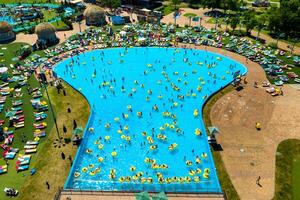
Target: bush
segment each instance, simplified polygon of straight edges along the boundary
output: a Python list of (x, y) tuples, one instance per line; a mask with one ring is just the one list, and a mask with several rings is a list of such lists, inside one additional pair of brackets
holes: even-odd
[(63, 18), (61, 19), (63, 23), (64, 22), (69, 28), (69, 30), (73, 30), (73, 25), (71, 21), (72, 20), (70, 20), (66, 18)]
[(34, 34), (35, 32), (35, 27), (33, 26), (31, 27), (27, 30), (24, 32), (27, 34)]
[(196, 4), (189, 4), (188, 7), (194, 9), (199, 9), (200, 7), (200, 5)]
[(274, 49), (275, 49), (279, 48), (277, 47), (277, 43), (273, 42), (272, 42), (268, 44), (268, 47), (270, 47)]

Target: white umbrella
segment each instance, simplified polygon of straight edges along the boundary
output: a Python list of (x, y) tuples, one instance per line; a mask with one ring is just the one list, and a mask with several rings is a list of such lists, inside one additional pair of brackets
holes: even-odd
[(126, 35), (127, 32), (123, 31), (120, 31), (120, 35)]
[(1, 67), (0, 70), (0, 74), (4, 74), (3, 73), (7, 72), (8, 68), (6, 67)]

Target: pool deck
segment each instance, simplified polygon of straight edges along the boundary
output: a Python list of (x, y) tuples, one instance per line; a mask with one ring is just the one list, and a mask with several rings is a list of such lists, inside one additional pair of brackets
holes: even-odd
[[(88, 192), (79, 192), (81, 191), (76, 192), (72, 191), (73, 192), (66, 191), (62, 191), (60, 195), (60, 200), (136, 200), (135, 195), (134, 193), (130, 193), (108, 192), (92, 191)], [(194, 200), (201, 199), (206, 200), (204, 199), (211, 200), (223, 200), (225, 199), (223, 195), (224, 194), (188, 194), (170, 193), (168, 194), (167, 195), (169, 200)], [(149, 196), (152, 196), (151, 192)]]
[[(210, 116), (213, 125), (218, 127), (221, 133), (217, 135), (217, 140), (222, 146), (223, 150), (221, 153), (226, 169), (241, 199), (246, 200), (264, 200), (273, 198), (275, 189), (275, 172), (276, 150), (279, 143), (284, 140), (291, 138), (300, 139), (300, 124), (299, 126), (300, 112), (299, 102), (300, 96), (300, 89), (299, 85), (287, 84), (281, 87), (284, 93), (283, 96), (272, 97), (261, 85), (261, 82), (267, 80), (265, 73), (258, 64), (251, 61), (246, 61), (245, 57), (224, 50), (211, 47), (205, 47), (209, 51), (215, 51), (232, 58), (240, 62), (249, 68), (247, 76), (248, 83), (241, 92), (235, 90), (230, 92), (219, 99), (212, 108)], [(256, 121), (262, 123), (262, 130), (258, 132), (255, 128)], [(253, 85), (254, 81), (259, 82), (259, 87), (254, 89)], [(259, 176), (261, 177), (259, 186), (256, 182)], [(195, 47), (199, 49), (203, 47)]]

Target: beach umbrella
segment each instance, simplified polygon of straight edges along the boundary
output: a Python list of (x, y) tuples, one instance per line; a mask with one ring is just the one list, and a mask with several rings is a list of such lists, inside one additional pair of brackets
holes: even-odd
[(73, 130), (73, 134), (76, 135), (78, 135), (83, 132), (83, 128), (81, 127), (77, 127), (77, 128)]
[(136, 200), (150, 200), (150, 196), (149, 196), (148, 192), (143, 192), (135, 194)]
[(160, 192), (160, 193), (153, 195), (152, 200), (168, 200), (168, 199), (165, 193), (164, 192)]
[(208, 127), (208, 129), (210, 133), (211, 134), (215, 134), (219, 133), (219, 129), (217, 127), (211, 126), (213, 127)]

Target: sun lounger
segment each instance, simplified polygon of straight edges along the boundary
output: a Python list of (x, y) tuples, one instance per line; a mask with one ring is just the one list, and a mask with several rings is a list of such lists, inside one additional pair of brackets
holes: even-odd
[(10, 110), (15, 111), (19, 111), (23, 109), (20, 107), (15, 107)]
[(47, 114), (43, 112), (39, 112), (41, 113), (36, 113), (34, 114), (35, 118), (35, 121), (43, 120), (43, 119), (47, 118)]
[(25, 165), (29, 165), (30, 163), (30, 159), (25, 159), (21, 161), (19, 159), (16, 163), (16, 165), (20, 166)]
[(10, 148), (10, 152), (17, 152), (15, 153), (19, 152), (19, 148)]
[(14, 133), (11, 129), (11, 131), (4, 131), (4, 134), (9, 135), (13, 134)]
[(43, 122), (39, 123), (34, 123), (33, 126), (37, 129), (43, 129), (47, 127), (47, 123), (46, 122)]
[(31, 157), (31, 155), (27, 155), (19, 154), (18, 156), (18, 160), (25, 159), (30, 159)]
[(34, 135), (34, 137), (39, 137), (39, 138), (47, 136), (46, 135), (46, 131), (38, 131), (40, 132), (35, 132)]
[(9, 152), (5, 154), (5, 158), (8, 159), (14, 159), (16, 155), (16, 152)]
[(23, 155), (19, 156), (17, 161), (16, 164), (16, 165), (20, 166), (21, 165), (28, 165), (30, 163), (31, 155)]
[(267, 88), (266, 91), (266, 92), (271, 93), (272, 93), (276, 90), (275, 89), (274, 87), (269, 87), (271, 88)]
[(271, 84), (267, 81), (263, 81), (265, 82), (262, 82), (262, 86), (265, 87), (269, 87), (270, 85)]
[(283, 85), (283, 81), (279, 80), (281, 81), (276, 81), (273, 83), (277, 86), (282, 86)]
[(23, 112), (23, 110), (18, 110), (16, 113), (16, 115), (22, 114)]
[(37, 149), (25, 149), (25, 154), (36, 153), (37, 151)]
[(36, 145), (26, 145), (25, 144), (24, 149), (34, 149), (38, 146)]
[(19, 106), (23, 104), (22, 100), (18, 100), (16, 101), (15, 101), (11, 104), (15, 107), (16, 106)]
[(29, 169), (29, 165), (23, 165), (19, 166), (16, 166), (17, 171), (19, 172), (20, 171), (24, 171)]
[(7, 165), (3, 165), (5, 166), (0, 166), (0, 174), (3, 174), (7, 172)]
[(24, 121), (23, 122), (19, 122), (14, 125), (15, 128), (21, 128), (25, 126)]
[(38, 145), (40, 143), (37, 141), (28, 141), (27, 140), (26, 145)]
[(4, 83), (0, 85), (0, 88), (3, 88), (9, 85), (9, 83)]

